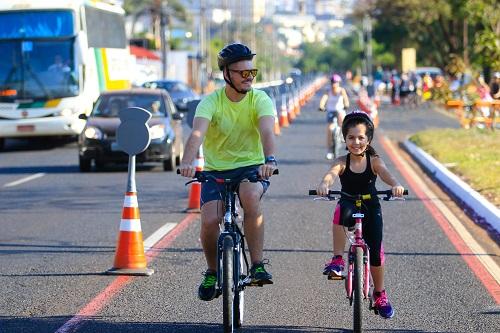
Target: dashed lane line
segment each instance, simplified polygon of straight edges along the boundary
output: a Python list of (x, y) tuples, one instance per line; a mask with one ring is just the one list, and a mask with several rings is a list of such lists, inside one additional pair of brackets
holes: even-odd
[(42, 177), (46, 175), (46, 173), (37, 173), (30, 176), (5, 184), (4, 187), (11, 187), (19, 185), (38, 178)]

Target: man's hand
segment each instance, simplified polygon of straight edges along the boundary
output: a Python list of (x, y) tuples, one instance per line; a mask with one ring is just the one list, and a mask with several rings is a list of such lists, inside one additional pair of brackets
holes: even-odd
[(187, 164), (181, 163), (179, 167), (180, 173), (182, 176), (190, 178), (193, 178), (196, 170), (194, 166), (190, 164)]
[(259, 176), (263, 179), (269, 179), (273, 173), (276, 168), (277, 170), (277, 165), (274, 163), (266, 163), (268, 164), (264, 164), (259, 167)]

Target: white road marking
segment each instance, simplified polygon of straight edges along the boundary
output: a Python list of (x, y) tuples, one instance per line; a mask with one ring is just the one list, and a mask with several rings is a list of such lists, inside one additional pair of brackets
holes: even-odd
[(16, 186), (29, 181), (42, 177), (46, 175), (45, 173), (38, 173), (18, 180), (4, 185), (4, 187), (11, 187)]
[(177, 226), (177, 223), (167, 223), (161, 227), (157, 230), (150, 236), (144, 241), (144, 248), (145, 252), (149, 251), (153, 246), (167, 234), (176, 226)]

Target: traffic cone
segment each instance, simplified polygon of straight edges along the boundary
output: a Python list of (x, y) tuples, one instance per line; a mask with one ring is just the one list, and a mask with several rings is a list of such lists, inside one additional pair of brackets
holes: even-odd
[[(195, 213), (200, 212), (201, 184), (197, 182), (195, 182), (190, 185), (188, 205), (186, 212)], [(202, 171), (204, 166), (204, 160), (202, 148), (201, 146), (194, 164), (196, 171)]]
[(106, 274), (121, 275), (144, 275), (149, 276), (153, 274), (154, 269), (148, 269), (144, 250), (143, 239), (141, 227), (137, 197), (136, 192), (127, 192), (125, 196), (118, 240), (113, 268), (107, 271)]
[(293, 101), (290, 100), (288, 104), (288, 114), (287, 112), (288, 120), (289, 124), (293, 123), (296, 117), (294, 110), (294, 106)]
[(288, 117), (288, 113), (284, 104), (281, 109), (279, 121), (279, 125), (282, 127), (288, 127), (289, 125)]
[(274, 121), (274, 134), (278, 136), (279, 135), (281, 135), (280, 125), (279, 122), (276, 110), (275, 112)]

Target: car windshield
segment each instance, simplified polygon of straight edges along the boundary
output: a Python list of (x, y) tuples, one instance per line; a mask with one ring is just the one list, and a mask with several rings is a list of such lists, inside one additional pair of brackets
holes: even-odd
[(145, 109), (151, 113), (153, 117), (164, 117), (166, 113), (165, 105), (161, 96), (148, 94), (113, 94), (109, 95), (104, 95), (99, 98), (92, 113), (92, 116), (97, 117), (118, 117), (119, 111), (129, 107), (140, 107)]

